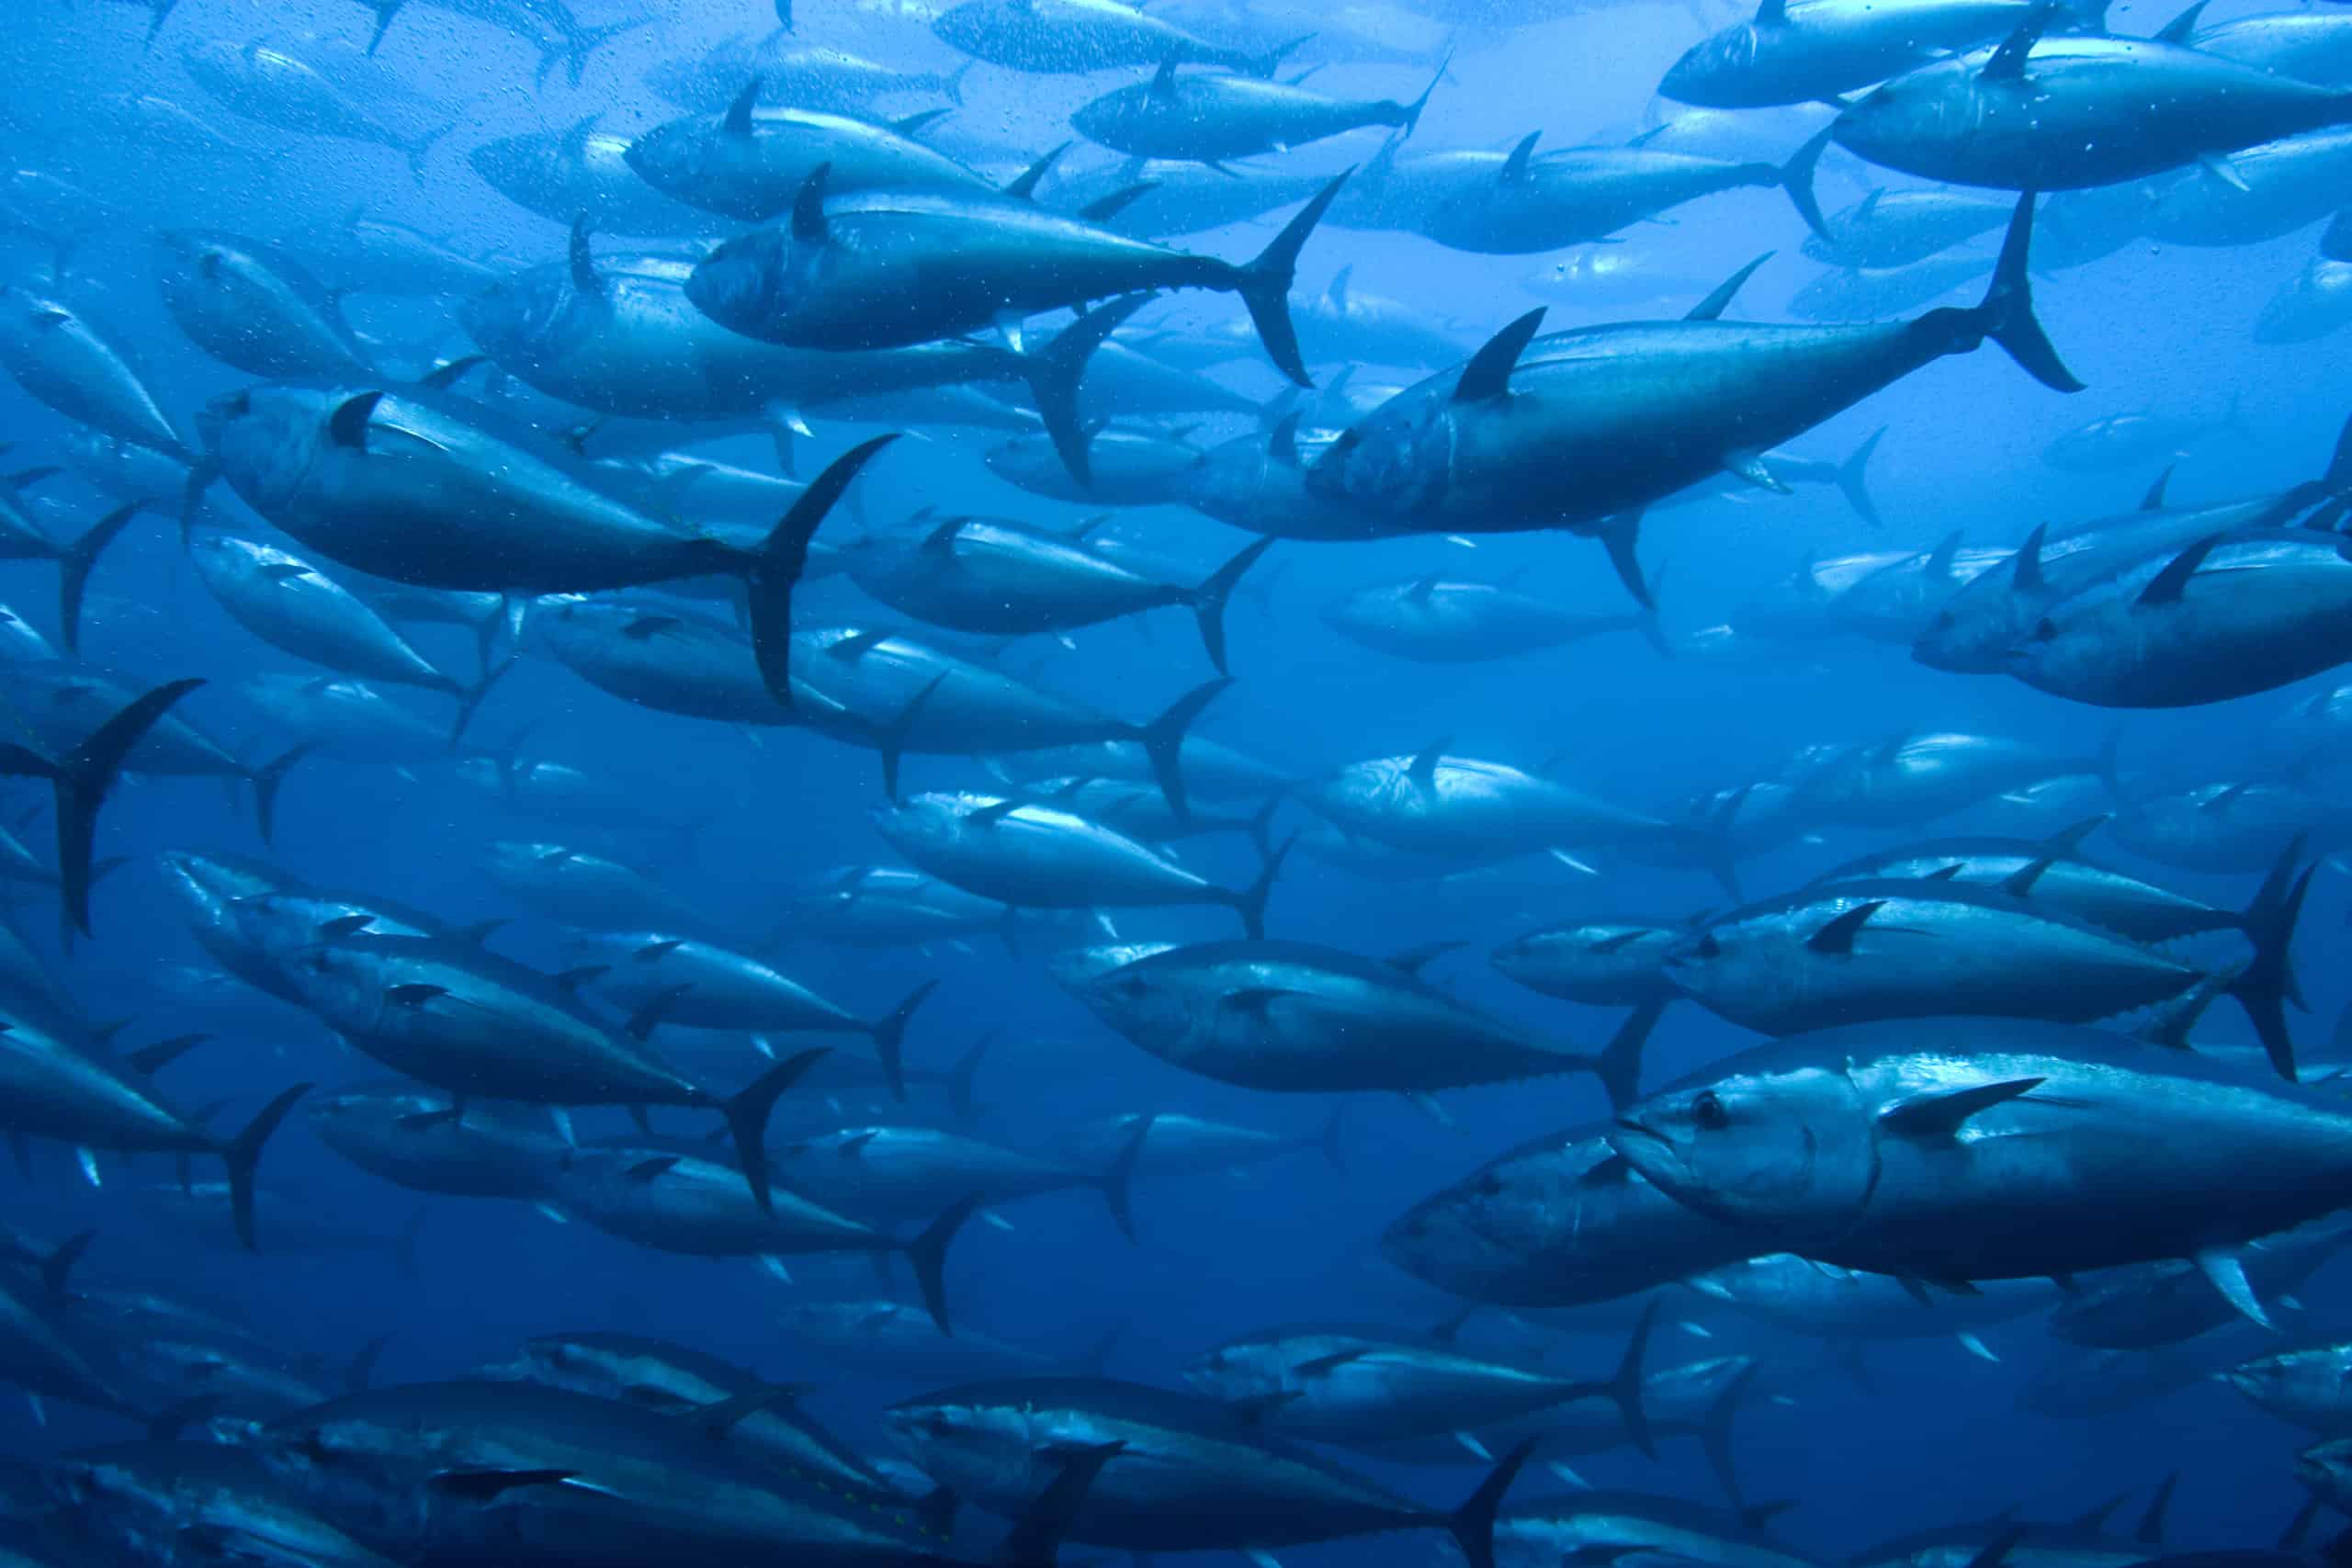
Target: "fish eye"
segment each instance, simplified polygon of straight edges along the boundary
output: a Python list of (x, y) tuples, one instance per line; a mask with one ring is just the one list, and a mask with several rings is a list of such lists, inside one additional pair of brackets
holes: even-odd
[(1728, 1128), (1731, 1117), (1720, 1099), (1713, 1090), (1701, 1092), (1692, 1101), (1691, 1113), (1695, 1124), (1702, 1130), (1718, 1131)]
[(1711, 931), (1701, 934), (1693, 951), (1699, 958), (1712, 960), (1721, 956), (1722, 947), (1714, 934)]
[(2057, 629), (2052, 620), (2046, 617), (2039, 621), (2033, 630), (2034, 640), (2048, 641), (2054, 639), (2057, 635)]
[(252, 399), (249, 391), (240, 391), (225, 400), (222, 406), (228, 416), (233, 418), (242, 418), (249, 416), (252, 411)]
[(1474, 1195), (1491, 1198), (1499, 1195), (1504, 1190), (1504, 1184), (1498, 1176), (1490, 1171), (1482, 1174), (1471, 1186), (1470, 1190)]
[(1119, 983), (1115, 988), (1121, 996), (1132, 998), (1140, 998), (1147, 990), (1146, 983), (1138, 978), (1129, 978)]

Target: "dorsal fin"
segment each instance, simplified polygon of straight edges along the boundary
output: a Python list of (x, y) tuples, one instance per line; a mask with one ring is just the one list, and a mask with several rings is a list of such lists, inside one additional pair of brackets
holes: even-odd
[(902, 117), (888, 123), (893, 133), (904, 138), (911, 139), (936, 121), (953, 112), (953, 106), (941, 106)]
[(1333, 276), (1326, 290), (1325, 299), (1334, 309), (1344, 311), (1347, 303), (1349, 286), (1351, 279), (1352, 263), (1341, 267)]
[(1416, 602), (1425, 602), (1431, 597), (1439, 580), (1434, 576), (1426, 576), (1414, 582), (1406, 594), (1407, 599)]
[(2138, 605), (2150, 606), (2175, 603), (2180, 600), (2189, 581), (2200, 568), (2211, 552), (2225, 536), (2215, 534), (2194, 543), (2167, 563), (2143, 591), (2137, 602)]
[(1995, 51), (1981, 71), (1980, 81), (2023, 80), (2030, 53), (2060, 13), (2062, 6), (2054, 0), (2040, 5)]
[(722, 127), (724, 133), (732, 136), (750, 136), (753, 130), (753, 115), (763, 86), (763, 78), (755, 73), (730, 105), (724, 117)]
[(603, 112), (599, 111), (577, 120), (566, 132), (560, 143), (560, 151), (566, 161), (576, 162), (584, 155), (586, 143), (602, 119)]
[(822, 243), (828, 234), (824, 206), (831, 165), (828, 161), (815, 167), (796, 193), (791, 218), (791, 236), (796, 243)]
[(2154, 35), (2154, 41), (2182, 46), (2188, 46), (2209, 0), (2196, 0)]
[(1713, 321), (1719, 319), (1745, 283), (1775, 253), (1768, 251), (1748, 263), (1726, 279), (1686, 314), (1685, 321)]
[(1826, 923), (1807, 940), (1807, 947), (1815, 952), (1836, 955), (1850, 955), (1854, 942), (1861, 930), (1884, 904), (1884, 899), (1867, 901), (1839, 914)]
[(2036, 526), (2015, 554), (2012, 586), (2015, 592), (2021, 593), (2039, 593), (2044, 591), (2047, 582), (2041, 558), (2047, 530), (2047, 523)]
[(1091, 222), (1107, 222), (1126, 208), (1158, 187), (1159, 181), (1147, 180), (1121, 187), (1087, 204), (1079, 209), (1078, 216)]
[(2084, 840), (2112, 819), (2112, 813), (2100, 813), (2069, 825), (2044, 839), (2041, 846), (2045, 854), (2054, 858), (2062, 858), (2076, 854)]
[(1497, 400), (1508, 394), (1510, 373), (1541, 326), (1546, 309), (1539, 308), (1517, 319), (1489, 339), (1465, 365), (1458, 379), (1453, 397), (1454, 402)]
[(1786, 0), (1760, 0), (1753, 23), (1757, 28), (1770, 28), (1785, 26), (1787, 20), (1786, 12)]
[(2143, 495), (2139, 509), (2143, 512), (2154, 512), (2163, 510), (2165, 505), (2165, 497), (2169, 482), (2177, 469), (2177, 465), (2168, 465), (2157, 477)]
[(1419, 787), (1426, 789), (1433, 786), (1436, 770), (1451, 739), (1451, 736), (1437, 739), (1414, 756), (1408, 767), (1408, 773), (1409, 779)]
[(571, 278), (574, 288), (582, 295), (598, 299), (605, 297), (604, 284), (596, 272), (590, 243), (590, 220), (584, 211), (576, 215), (571, 225), (569, 249)]
[(1873, 187), (1859, 205), (1848, 221), (1849, 226), (1867, 222), (1872, 218), (1884, 194), (1884, 187)]
[(1540, 130), (1529, 133), (1515, 144), (1500, 172), (1499, 178), (1504, 183), (1519, 183), (1527, 177), (1532, 153), (1542, 133)]
[(1269, 434), (1269, 452), (1273, 457), (1295, 466), (1299, 465), (1300, 457), (1296, 438), (1301, 414), (1294, 411), (1279, 421)]
[(1162, 62), (1148, 85), (1148, 93), (1154, 98), (1172, 98), (1175, 95), (1175, 73), (1180, 55), (1172, 51)]
[(1070, 147), (1071, 142), (1066, 141), (1041, 155), (1003, 188), (1007, 197), (1021, 200), (1033, 200), (1037, 186), (1044, 176)]
[(2042, 856), (2030, 861), (1999, 883), (1999, 891), (2013, 897), (2021, 898), (2030, 896), (2033, 887), (2055, 862), (2055, 856)]
[(334, 409), (328, 422), (328, 435), (334, 445), (363, 452), (367, 450), (367, 434), (369, 419), (385, 394), (380, 390), (368, 390), (347, 398)]
[(1925, 565), (1926, 573), (1934, 577), (1950, 578), (1962, 538), (1962, 531), (1956, 530), (1939, 542), (1931, 552)]

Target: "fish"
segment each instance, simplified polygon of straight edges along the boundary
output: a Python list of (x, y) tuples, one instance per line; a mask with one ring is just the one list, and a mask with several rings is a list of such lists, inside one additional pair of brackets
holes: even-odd
[(1621, 630), (1637, 633), (1663, 650), (1664, 639), (1654, 615), (1584, 615), (1566, 612), (1546, 599), (1522, 592), (1510, 584), (1432, 577), (1360, 590), (1326, 607), (1324, 621), (1363, 647), (1418, 661), (1451, 663), (1488, 660), (1571, 644)]
[[(1091, 355), (1139, 301), (1104, 306), (1033, 353), (975, 344), (921, 344), (863, 352), (824, 351), (772, 344), (723, 329), (688, 302), (696, 263), (653, 254), (594, 255), (585, 226), (574, 225), (568, 263), (532, 269), (477, 292), (460, 312), (469, 333), (496, 365), (538, 389), (603, 413), (664, 419), (717, 420), (755, 415), (775, 437), (786, 466), (802, 406), (836, 404), (895, 388), (906, 390), (1002, 379), (1028, 384), (1058, 460), (1082, 480), (1089, 472), (1090, 448), (1079, 427), (1079, 386)], [(679, 499), (663, 492), (646, 499), (658, 508)]]
[(1900, 189), (1874, 186), (1858, 204), (1825, 217), (1825, 232), (1807, 236), (1802, 253), (1815, 260), (1851, 268), (1893, 268), (1911, 265), (2001, 228), (2008, 216), (2008, 205), (1996, 197), (1962, 189), (1928, 188)]
[(1263, 934), (1266, 907), (1285, 854), (1281, 848), (1266, 858), (1255, 881), (1238, 889), (1210, 882), (1115, 829), (1046, 803), (971, 792), (932, 792), (873, 809), (874, 825), (888, 843), (918, 868), (969, 893), (1022, 908), (1141, 908), (1206, 904), (1230, 908), (1253, 939)]
[(624, 1144), (583, 1151), (562, 1166), (549, 1189), (553, 1206), (617, 1237), (666, 1253), (708, 1258), (739, 1257), (780, 1258), (828, 1252), (904, 1253), (914, 1271), (928, 1311), (942, 1335), (952, 1333), (944, 1280), (946, 1248), (978, 1204), (972, 1197), (956, 1202), (911, 1239), (904, 1242), (801, 1194), (788, 1184), (770, 1188), (765, 1203), (746, 1189), (746, 1172), (715, 1158), (650, 1145)]
[[(2030, 19), (2052, 23), (2030, 0), (1910, 0), (1893, 6), (1860, 5), (1848, 0), (1763, 0), (1752, 19), (1718, 30), (1683, 53), (1668, 70), (1657, 91), (1668, 99), (1714, 108), (1755, 108), (1838, 99), (1846, 93), (1903, 75), (1946, 57), (2011, 34)], [(2104, 6), (2086, 6), (2086, 24), (2094, 31), (2103, 25)]]
[(914, 140), (922, 128), (944, 110), (926, 111), (888, 125), (811, 109), (760, 109), (761, 80), (754, 76), (722, 118), (698, 117), (670, 120), (629, 141), (623, 158), (644, 182), (673, 199), (738, 223), (760, 223), (790, 211), (801, 187), (820, 166), (827, 170), (828, 193), (876, 189), (931, 190), (993, 196), (997, 188), (987, 179)]
[(1087, 139), (1131, 157), (1213, 164), (1294, 148), (1367, 127), (1394, 127), (1398, 139), (1410, 138), (1446, 70), (1442, 67), (1419, 99), (1336, 100), (1293, 85), (1238, 73), (1198, 72), (1179, 75), (1177, 56), (1170, 54), (1148, 84), (1114, 90), (1083, 105), (1071, 115), (1071, 127)]
[[(2188, 1258), (2241, 1315), (2264, 1319), (2240, 1261), (2247, 1242), (2326, 1213), (2343, 1150), (2340, 1101), (2280, 1079), (2085, 1030), (2035, 1021), (1915, 1018), (1894, 1027), (1860, 1023), (1794, 1037), (1713, 1066), (1631, 1108), (1611, 1133), (1611, 1145), (1679, 1201), (1697, 1205), (1756, 1240), (1845, 1266), (1931, 1281), (2023, 1278)], [(2032, 1186), (2040, 1224), (2019, 1228), (2007, 1220), (2023, 1185)], [(2143, 1136), (2155, 1124), (2168, 1129), (2159, 1143)]]
[(96, 319), (55, 299), (27, 291), (15, 284), (0, 283), (0, 366), (27, 393), (69, 418), (129, 443), (185, 462), (193, 457), (175, 422), (162, 407), (112, 331)]
[(1535, 154), (1539, 132), (1528, 133), (1487, 182), (1467, 182), (1431, 203), (1413, 227), (1450, 249), (1486, 254), (1534, 254), (1607, 239), (1630, 226), (1712, 195), (1745, 188), (1778, 188), (1789, 193), (1809, 218), (1811, 163), (1801, 156), (1785, 165), (1761, 161), (1737, 162), (1653, 149), (1638, 143), (1621, 148), (1572, 148)]
[(2267, 301), (2253, 331), (2254, 341), (2268, 345), (2312, 341), (2339, 330), (2352, 316), (2352, 265), (2323, 257), (2315, 259)]
[(1645, 1028), (1622, 1032), (1602, 1053), (1564, 1052), (1464, 1006), (1421, 979), (1418, 970), (1434, 955), (1421, 949), (1387, 963), (1301, 942), (1269, 942), (1255, 935), (1251, 941), (1182, 945), (1099, 972), (1065, 969), (1056, 977), (1117, 1032), (1158, 1057), (1215, 1080), (1285, 1092), (1390, 1091), (1415, 1098), (1445, 1089), (1582, 1071), (1599, 1077), (1613, 1104), (1632, 1099)]
[(763, 680), (787, 707), (791, 592), (817, 526), (866, 463), (896, 437), (876, 436), (832, 461), (755, 549), (674, 525), (599, 486), (588, 468), (561, 448), (484, 423), (471, 405), (433, 392), (270, 383), (214, 400), (200, 421), (215, 470), (255, 510), (331, 559), (411, 585), (439, 589), (558, 592), (625, 587), (718, 572), (739, 574), (751, 582), (751, 617)]
[[(525, 1382), (628, 1403), (652, 1411), (686, 1417), (743, 1399), (779, 1392), (745, 1369), (690, 1348), (635, 1335), (591, 1332), (540, 1336), (526, 1342), (512, 1359), (480, 1368), (480, 1375), (495, 1380)], [(914, 1503), (799, 1407), (790, 1390), (727, 1425), (723, 1440), (763, 1461), (797, 1482), (842, 1490), (877, 1507), (907, 1509)]]
[(1240, 294), (1277, 368), (1296, 384), (1310, 385), (1285, 306), (1299, 254), (1347, 176), (1329, 181), (1253, 261), (1241, 265), (1168, 250), (1016, 203), (896, 193), (828, 199), (828, 171), (820, 165), (796, 194), (790, 224), (729, 240), (695, 265), (685, 288), (695, 306), (731, 331), (792, 346), (835, 349), (894, 347), (930, 341), (1091, 300), (1162, 288), (1202, 288)]
[[(1071, 1540), (1145, 1551), (1272, 1547), (1403, 1529), (1438, 1528), (1451, 1532), (1474, 1568), (1491, 1568), (1494, 1514), (1527, 1454), (1516, 1451), (1498, 1462), (1476, 1492), (1452, 1513), (1414, 1505), (1306, 1451), (1265, 1438), (1216, 1401), (1110, 1380), (1030, 1378), (958, 1386), (889, 1407), (884, 1417), (891, 1435), (929, 1475), (995, 1512), (1018, 1513), (1040, 1483), (1041, 1461), (1078, 1433), (1125, 1446), (1102, 1468), (1069, 1522)], [(1128, 1456), (1133, 1483), (1121, 1474), (1118, 1461)]]
[(2211, 986), (2240, 999), (2281, 1076), (2293, 1078), (2293, 1054), (2284, 1017), (2285, 1003), (2299, 993), (2287, 953), (2309, 881), (2292, 855), (2281, 855), (2244, 920), (2254, 955), (2225, 971), (2208, 970), (2033, 900), (2030, 870), (1990, 890), (1939, 880), (1883, 879), (1824, 884), (1791, 897), (1716, 916), (1668, 953), (1665, 972), (1677, 987), (1717, 1014), (1761, 1032), (1785, 1035), (1852, 1021), (1973, 1013), (2086, 1024)]
[(180, 62), (196, 85), (233, 114), (281, 130), (382, 146), (403, 154), (413, 176), (422, 184), (427, 158), (455, 126), (452, 122), (414, 133), (384, 122), (344, 95), (311, 65), (295, 55), (258, 41), (241, 45), (218, 38), (182, 47)]
[(2033, 10), (1996, 47), (1973, 49), (1895, 76), (1843, 109), (1825, 135), (1870, 163), (1936, 181), (2017, 191), (2053, 191), (2114, 185), (2342, 122), (2352, 108), (2335, 91), (2273, 74), (2188, 46), (2187, 28), (2169, 28), (2150, 39), (2086, 35), (2045, 38), (2060, 11), (2052, 6)]
[(762, 1134), (777, 1100), (813, 1058), (805, 1055), (776, 1064), (732, 1096), (716, 1095), (664, 1063), (633, 1036), (613, 1030), (585, 1010), (560, 983), (460, 939), (370, 934), (362, 927), (323, 936), (278, 958), (277, 968), (294, 997), (360, 1050), (395, 1070), (456, 1094), (557, 1104), (679, 1105), (719, 1110), (744, 1166), (737, 1183), (747, 1187), (759, 1214), (766, 1214), (770, 1194)]
[(183, 330), (208, 353), (236, 369), (262, 378), (368, 375), (368, 353), (344, 320), (335, 302), (298, 261), (236, 236), (200, 231), (170, 231), (157, 238), (165, 263), (158, 272), (164, 303)]
[(330, 1149), (370, 1175), (414, 1191), (458, 1196), (538, 1200), (546, 1196), (573, 1145), (562, 1131), (562, 1118), (540, 1107), (468, 1100), (461, 1108), (456, 1097), (400, 1083), (383, 1088), (353, 1089), (315, 1096), (304, 1112), (311, 1130)]
[(2078, 389), (2033, 315), (2024, 267), (2031, 232), (2032, 202), (2019, 199), (1990, 288), (1977, 307), (1931, 312), (1909, 323), (1810, 328), (1724, 323), (1718, 318), (1754, 263), (1676, 323), (1622, 323), (1539, 337), (1543, 310), (1519, 318), (1464, 365), (1415, 386), (1340, 436), (1308, 472), (1311, 491), (1353, 502), (1418, 531), (1481, 533), (1562, 526), (1600, 537), (1629, 592), (1649, 604), (1635, 548), (1640, 513), (1650, 504), (1726, 467), (1734, 468), (1938, 357), (1996, 342), (2041, 383), (2063, 392)]
[(597, 970), (585, 983), (632, 1014), (658, 1005), (661, 1021), (678, 1026), (768, 1034), (808, 1032), (868, 1033), (898, 1099), (905, 1099), (901, 1044), (908, 1023), (937, 982), (924, 982), (885, 1016), (864, 1021), (766, 963), (717, 943), (653, 931), (616, 931), (585, 936), (572, 945), (571, 955), (593, 961)]
[(1161, 606), (1182, 606), (1193, 611), (1204, 648), (1220, 675), (1227, 673), (1225, 610), (1234, 588), (1273, 542), (1255, 541), (1196, 585), (1158, 581), (1090, 551), (1083, 540), (1009, 520), (951, 515), (925, 527), (919, 539), (872, 533), (842, 547), (846, 571), (869, 596), (906, 615), (953, 630), (1004, 636), (1068, 632)]
[[(517, 38), (539, 52), (535, 82), (542, 87), (557, 64), (562, 64), (569, 85), (579, 87), (590, 55), (605, 42), (648, 24), (652, 18), (640, 17), (600, 27), (582, 27), (562, 0), (415, 0), (419, 4), (481, 21)], [(374, 27), (366, 52), (372, 56), (381, 48), (391, 24), (409, 0), (360, 0), (377, 13)]]
[(1167, 62), (1226, 67), (1247, 76), (1269, 78), (1283, 58), (1312, 34), (1298, 37), (1265, 54), (1225, 48), (1190, 34), (1180, 26), (1114, 0), (965, 0), (940, 11), (931, 21), (931, 31), (944, 43), (989, 63), (1032, 73), (1084, 73), (1123, 67), (1156, 66)]
[[(714, 216), (677, 200), (650, 186), (627, 160), (638, 139), (602, 129), (605, 115), (601, 112), (582, 118), (561, 130), (537, 130), (488, 140), (468, 151), (467, 162), (479, 176), (514, 204), (552, 221), (568, 225), (582, 218), (595, 231), (624, 235), (671, 238), (714, 238), (726, 229)], [(480, 283), (491, 282), (490, 269), (482, 268)]]

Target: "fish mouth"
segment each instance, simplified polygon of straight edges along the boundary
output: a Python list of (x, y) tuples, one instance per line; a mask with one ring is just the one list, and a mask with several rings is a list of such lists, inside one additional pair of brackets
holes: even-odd
[(1629, 1117), (1620, 1117), (1613, 1120), (1612, 1125), (1615, 1130), (1610, 1136), (1611, 1143), (1618, 1148), (1618, 1152), (1632, 1156), (1623, 1145), (1622, 1135), (1630, 1135), (1645, 1141), (1662, 1150), (1671, 1151), (1673, 1145), (1665, 1135)]

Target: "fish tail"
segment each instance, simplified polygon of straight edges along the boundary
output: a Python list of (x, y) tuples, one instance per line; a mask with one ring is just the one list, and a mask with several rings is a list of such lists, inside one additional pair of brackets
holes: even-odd
[(1300, 386), (1313, 386), (1302, 361), (1295, 326), (1288, 312), (1288, 297), (1301, 248), (1349, 178), (1351, 169), (1338, 175), (1304, 207), (1256, 259), (1234, 270), (1231, 284), (1241, 298), (1272, 359), (1286, 377)]
[(792, 706), (789, 676), (792, 592), (806, 567), (809, 546), (820, 523), (866, 463), (899, 437), (895, 433), (872, 438), (845, 453), (812, 480), (744, 566), (751, 627), (758, 665), (772, 696), (787, 710)]
[(1987, 291), (1982, 302), (1967, 313), (1980, 334), (1998, 344), (2023, 369), (2048, 387), (2065, 393), (2082, 390), (2085, 385), (2067, 369), (2033, 311), (2029, 269), (2035, 192), (2021, 192)]

